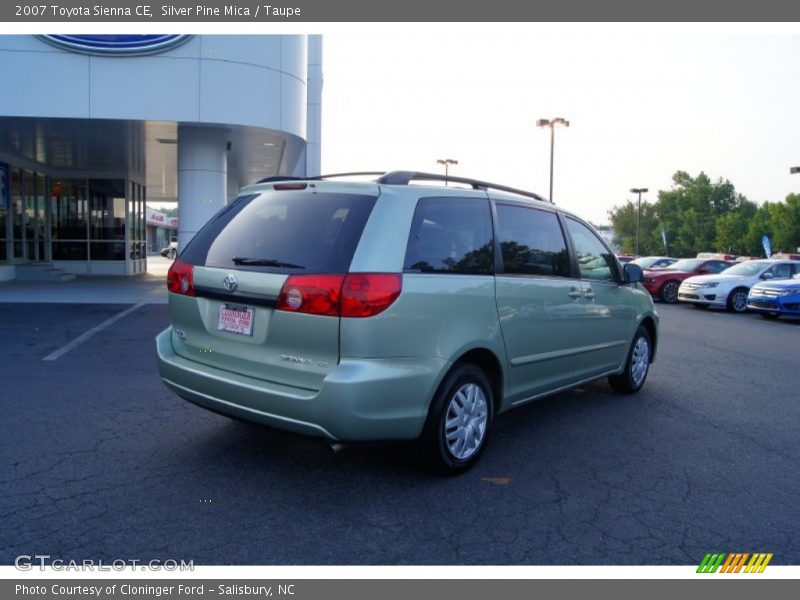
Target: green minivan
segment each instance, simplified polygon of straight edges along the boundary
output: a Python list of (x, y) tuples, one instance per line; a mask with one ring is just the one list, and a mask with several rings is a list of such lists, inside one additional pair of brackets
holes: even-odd
[(215, 412), (337, 442), (414, 440), (427, 462), (442, 472), (459, 473), (474, 465), (485, 448), (495, 416), (511, 408), (605, 376), (614, 390), (625, 393), (637, 392), (645, 382), (658, 340), (658, 316), (649, 294), (640, 286), (641, 270), (634, 264), (621, 265), (590, 224), (531, 193), (472, 179), (443, 176), (405, 171), (377, 174), (368, 182), (337, 176), (302, 179), (267, 179), (245, 188), (195, 235), (172, 265), (168, 277), (170, 326), (157, 337), (158, 367), (164, 383), (182, 398)]

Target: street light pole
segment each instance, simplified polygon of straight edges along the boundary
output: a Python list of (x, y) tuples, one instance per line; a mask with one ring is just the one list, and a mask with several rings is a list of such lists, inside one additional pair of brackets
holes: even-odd
[(457, 165), (459, 161), (452, 159), (449, 158), (445, 159), (437, 159), (436, 163), (444, 165), (445, 171), (445, 180), (446, 186), (448, 185), (449, 169), (449, 165)]
[(556, 124), (561, 124), (568, 128), (570, 124), (569, 121), (560, 117), (550, 119), (537, 119), (537, 126), (542, 127), (549, 127), (551, 131), (550, 158), (550, 169), (549, 192), (549, 198), (551, 203), (553, 203), (553, 183), (554, 161), (554, 133)]
[(641, 201), (642, 193), (648, 193), (648, 188), (631, 188), (630, 191), (638, 194), (637, 211), (636, 243), (636, 254), (638, 257), (640, 250), (640, 230), (641, 208)]

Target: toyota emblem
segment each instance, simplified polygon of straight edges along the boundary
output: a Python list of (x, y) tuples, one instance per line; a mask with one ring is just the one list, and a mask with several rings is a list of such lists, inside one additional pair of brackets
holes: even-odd
[(223, 281), (223, 286), (227, 291), (232, 292), (236, 290), (238, 286), (238, 281), (236, 277), (232, 274), (228, 274)]

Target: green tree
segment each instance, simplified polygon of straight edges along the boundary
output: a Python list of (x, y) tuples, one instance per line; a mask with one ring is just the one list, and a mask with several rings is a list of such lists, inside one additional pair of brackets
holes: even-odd
[(800, 245), (800, 194), (791, 194), (786, 197), (785, 203), (770, 204), (768, 208), (770, 225), (773, 234), (771, 238), (772, 246), (775, 251), (795, 252)]
[(748, 255), (752, 252), (746, 240), (750, 221), (758, 210), (758, 205), (742, 197), (740, 202), (728, 212), (718, 218), (716, 224), (716, 248), (721, 251), (735, 254)]
[(771, 203), (765, 202), (757, 211), (750, 220), (748, 224), (748, 229), (745, 238), (747, 254), (751, 256), (764, 256), (764, 251), (762, 245), (762, 239), (763, 235), (768, 235), (772, 241), (774, 238), (771, 217)]
[[(637, 202), (628, 201), (624, 204), (609, 211), (609, 217), (615, 233), (615, 240), (620, 246), (623, 253), (634, 253), (636, 249), (637, 213)], [(654, 205), (644, 201), (641, 206), (640, 239), (640, 254), (651, 254), (655, 252), (659, 253), (663, 250), (656, 249), (661, 246), (659, 229), (655, 212)]]
[[(752, 246), (753, 227), (750, 221), (761, 209), (737, 192), (731, 181), (719, 179), (715, 182), (702, 172), (694, 177), (684, 171), (677, 171), (673, 176), (671, 189), (658, 191), (658, 199), (654, 204), (644, 203), (642, 207), (641, 254), (660, 254), (664, 252), (661, 236), (662, 227), (666, 232), (669, 254), (675, 256), (693, 256), (702, 251), (724, 250), (741, 251)], [(630, 201), (609, 211), (609, 216), (622, 248), (629, 252), (635, 250), (635, 226), (636, 210), (635, 203)]]

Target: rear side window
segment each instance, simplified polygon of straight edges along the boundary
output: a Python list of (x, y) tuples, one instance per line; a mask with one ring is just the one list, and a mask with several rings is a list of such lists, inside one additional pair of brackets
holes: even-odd
[(410, 230), (404, 267), (407, 271), (473, 274), (491, 274), (493, 270), (493, 238), (489, 199), (469, 198), (424, 198), (418, 202)]
[(521, 274), (570, 277), (570, 260), (564, 236), (555, 213), (532, 208), (499, 204), (495, 207), (497, 211), (498, 227), (504, 270), (505, 274)]
[(363, 229), (376, 200), (374, 196), (348, 194), (279, 192), (240, 196), (214, 216), (196, 235), (181, 254), (181, 260), (200, 266), (283, 272), (322, 273), (343, 273), (348, 270)]

